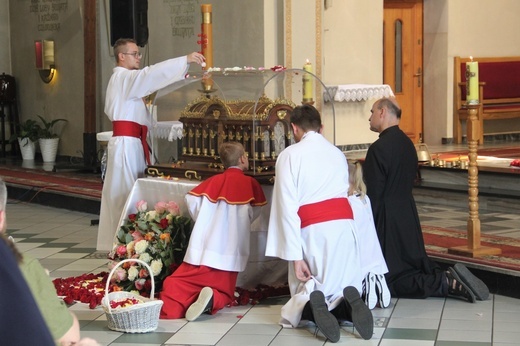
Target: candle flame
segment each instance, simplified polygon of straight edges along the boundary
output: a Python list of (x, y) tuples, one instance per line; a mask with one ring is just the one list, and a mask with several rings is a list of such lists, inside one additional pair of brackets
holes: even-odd
[(473, 61), (473, 57), (471, 55), (470, 57), (470, 61)]
[(310, 63), (309, 59), (306, 59), (306, 64), (309, 64)]

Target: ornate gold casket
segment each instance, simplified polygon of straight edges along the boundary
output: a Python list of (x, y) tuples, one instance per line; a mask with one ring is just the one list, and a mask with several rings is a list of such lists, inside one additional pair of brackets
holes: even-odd
[[(302, 74), (298, 71), (291, 73), (267, 71), (236, 71), (217, 73), (212, 73), (211, 79), (198, 80), (194, 83), (187, 83), (173, 92), (167, 92), (165, 96), (158, 95), (156, 102), (160, 114), (163, 109), (163, 117), (169, 120), (176, 119), (182, 123), (182, 138), (177, 143), (178, 159), (170, 163), (160, 163), (149, 166), (145, 173), (150, 176), (167, 176), (202, 180), (215, 174), (221, 173), (224, 169), (219, 157), (218, 148), (224, 141), (236, 141), (242, 143), (249, 158), (250, 168), (246, 174), (253, 176), (262, 183), (267, 184), (273, 183), (275, 163), (279, 153), (294, 141), (290, 124), (290, 117), (295, 105), (291, 100), (294, 96), (301, 97)], [(185, 107), (176, 111), (172, 109), (184, 100)]]

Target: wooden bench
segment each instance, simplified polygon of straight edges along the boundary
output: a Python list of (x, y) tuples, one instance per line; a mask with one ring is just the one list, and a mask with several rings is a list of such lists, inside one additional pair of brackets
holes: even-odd
[[(478, 58), (472, 60), (477, 61), (479, 66), (479, 89), (480, 107), (477, 114), (479, 127), (479, 144), (483, 144), (484, 132), (484, 120), (490, 120), (501, 119), (520, 118), (520, 57), (508, 57)], [(462, 143), (462, 122), (467, 120), (467, 110), (465, 106), (466, 100), (466, 78), (465, 74), (466, 70), (465, 63), (471, 60), (468, 58), (454, 57), (454, 107), (453, 118), (454, 124), (453, 129), (454, 143)]]

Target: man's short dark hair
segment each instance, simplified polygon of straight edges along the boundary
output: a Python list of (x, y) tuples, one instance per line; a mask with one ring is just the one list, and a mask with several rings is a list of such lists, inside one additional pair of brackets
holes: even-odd
[(379, 100), (378, 105), (378, 109), (386, 108), (389, 112), (393, 114), (399, 119), (401, 118), (401, 110), (397, 104), (392, 99), (388, 98), (383, 98)]
[(124, 52), (124, 48), (128, 43), (132, 43), (137, 44), (135, 40), (131, 38), (120, 38), (114, 43), (113, 50), (116, 61), (117, 62), (119, 62), (119, 58), (118, 57), (119, 53), (120, 53)]
[(290, 117), (290, 122), (298, 126), (305, 131), (310, 131), (310, 130), (318, 132), (320, 131), (322, 125), (321, 118), (320, 114), (316, 108), (307, 104), (303, 104), (305, 105), (297, 106), (294, 108)]

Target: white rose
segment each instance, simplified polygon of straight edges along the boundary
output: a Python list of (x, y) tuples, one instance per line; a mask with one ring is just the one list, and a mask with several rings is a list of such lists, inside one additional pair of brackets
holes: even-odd
[(141, 240), (135, 244), (135, 250), (136, 254), (141, 254), (145, 252), (148, 246), (148, 241), (144, 240)]
[(135, 243), (133, 240), (127, 244), (127, 256), (130, 258), (132, 256), (135, 249)]
[(159, 275), (162, 269), (163, 265), (162, 261), (160, 260), (153, 260), (150, 265), (151, 268), (153, 273), (153, 276), (155, 276)]
[(156, 215), (157, 214), (155, 210), (152, 210), (148, 212), (147, 211), (146, 216), (147, 220), (150, 221), (155, 219)]
[(134, 281), (137, 277), (139, 273), (138, 269), (135, 266), (131, 266), (128, 270), (128, 278), (130, 281)]
[(144, 252), (146, 253), (142, 253), (139, 257), (139, 259), (147, 263), (150, 263), (151, 259), (151, 257), (148, 253)]

